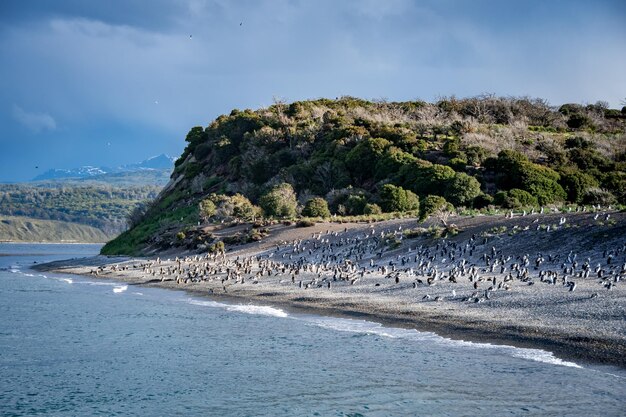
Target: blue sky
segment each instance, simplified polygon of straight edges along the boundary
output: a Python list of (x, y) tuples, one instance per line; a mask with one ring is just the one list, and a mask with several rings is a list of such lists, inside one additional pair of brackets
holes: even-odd
[(214, 118), (235, 108), (255, 108), (270, 105), (275, 98), (288, 101), (349, 95), (372, 99), (406, 100), (421, 99), (432, 101), (441, 95), (471, 96), (487, 92), (505, 96), (527, 95), (544, 98), (555, 105), (567, 102), (592, 103), (601, 99), (620, 109), (626, 94), (626, 1), (540, 1), (280, 0), (264, 1), (238, 0), (55, 0), (1, 0), (0, 9), (0, 181), (24, 181), (49, 168), (69, 168), (86, 164), (113, 166), (135, 162), (163, 152), (178, 157), (184, 146), (184, 137), (191, 126), (209, 124)]

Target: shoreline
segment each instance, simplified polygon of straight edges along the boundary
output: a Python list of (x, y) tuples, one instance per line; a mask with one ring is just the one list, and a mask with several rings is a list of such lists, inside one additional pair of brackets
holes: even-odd
[(615, 366), (626, 370), (626, 358), (622, 352), (623, 346), (616, 348), (614, 341), (585, 338), (579, 341), (570, 341), (531, 327), (524, 329), (518, 326), (500, 327), (487, 322), (483, 323), (472, 321), (464, 322), (438, 315), (430, 317), (412, 317), (407, 314), (380, 311), (368, 312), (357, 306), (350, 308), (339, 305), (320, 306), (318, 299), (290, 300), (260, 294), (218, 293), (209, 293), (204, 289), (183, 288), (142, 281), (130, 281), (121, 276), (114, 276), (103, 278), (84, 273), (70, 272), (63, 269), (47, 269), (45, 264), (33, 265), (32, 269), (60, 274), (68, 274), (86, 277), (92, 279), (115, 280), (128, 285), (179, 291), (183, 291), (191, 296), (228, 304), (241, 305), (251, 304), (279, 308), (288, 312), (369, 321), (389, 327), (415, 330), (421, 332), (429, 332), (451, 340), (530, 349), (538, 349), (552, 353), (556, 358), (583, 366)]
[[(626, 368), (626, 290), (620, 281), (611, 291), (604, 289), (594, 279), (584, 280), (578, 279), (576, 292), (535, 279), (532, 286), (525, 282), (511, 282), (511, 291), (493, 291), (478, 302), (467, 301), (469, 282), (451, 283), (439, 278), (437, 285), (413, 284), (403, 275), (399, 283), (372, 269), (353, 285), (344, 280), (332, 281), (328, 272), (301, 270), (297, 281), (322, 282), (323, 286), (312, 286), (307, 289), (293, 283), (290, 274), (274, 270), (274, 275), (266, 277), (256, 269), (243, 278), (226, 278), (226, 266), (213, 277), (199, 282), (176, 283), (173, 278), (160, 277), (154, 259), (120, 258), (99, 256), (35, 265), (34, 269), (82, 275), (98, 279), (114, 279), (128, 284), (186, 291), (193, 295), (236, 304), (252, 303), (277, 307), (294, 312), (366, 320), (392, 327), (408, 328), (433, 333), (449, 339), (544, 350), (551, 352), (559, 359), (573, 361), (578, 364), (609, 365)], [(536, 250), (554, 247), (556, 242), (567, 252), (571, 246), (586, 244), (588, 250), (580, 255), (581, 259), (602, 257), (604, 249), (618, 242), (626, 244), (622, 237), (626, 222), (625, 213), (614, 213), (617, 224), (600, 230), (600, 242), (589, 243), (598, 232), (589, 226), (589, 215), (571, 216), (568, 221), (579, 221), (579, 228), (560, 231), (575, 236), (565, 244), (562, 234), (532, 231), (522, 240), (519, 235), (487, 237), (484, 249), (488, 252), (495, 243), (504, 250), (513, 249), (519, 253), (529, 250), (522, 242)], [(306, 239), (329, 230), (326, 235), (338, 239), (359, 236), (370, 229), (370, 225), (334, 225), (326, 223), (313, 228), (278, 227), (269, 241), (233, 248), (223, 260), (192, 260), (193, 255), (188, 255), (190, 269), (201, 263), (231, 265), (238, 259), (259, 259), (279, 265), (277, 258), (291, 252), (290, 238)], [(448, 241), (462, 242), (486, 224), (491, 228), (500, 224), (510, 225), (525, 219), (468, 219), (456, 219), (465, 232)], [(407, 241), (380, 257), (380, 264), (394, 263), (406, 250)], [(437, 245), (441, 240), (416, 239), (407, 242), (414, 254), (416, 246)], [(411, 220), (400, 220), (373, 226), (394, 228), (407, 224)], [(161, 269), (176, 265), (175, 260), (158, 260)], [(441, 301), (424, 300), (425, 295), (441, 297)], [(304, 257), (315, 265), (323, 264), (313, 262), (314, 252)], [(620, 264), (626, 260), (626, 254), (620, 253), (617, 257)], [(483, 289), (490, 282), (486, 280), (480, 283)], [(100, 267), (98, 276), (90, 272)], [(332, 282), (332, 290), (325, 286)], [(346, 244), (347, 250), (355, 248)]]

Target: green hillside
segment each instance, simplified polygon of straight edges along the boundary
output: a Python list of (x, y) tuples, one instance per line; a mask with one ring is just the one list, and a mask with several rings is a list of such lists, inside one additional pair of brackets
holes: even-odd
[(249, 221), (261, 218), (292, 218), (302, 214), (313, 217), (331, 214), (339, 216), (392, 216), (405, 212), (426, 215), (438, 207), (451, 207), (478, 210), (572, 204), (626, 204), (626, 109), (616, 110), (601, 102), (590, 105), (567, 104), (554, 107), (539, 99), (482, 96), (467, 99), (445, 98), (435, 102), (373, 102), (349, 97), (276, 104), (259, 110), (234, 110), (228, 115), (220, 116), (207, 127), (193, 127), (186, 137), (187, 147), (176, 163), (171, 182), (133, 228), (103, 248), (104, 253), (139, 253), (148, 247), (164, 249), (174, 245), (209, 241), (198, 234), (198, 222)]
[[(0, 184), (0, 215), (26, 217), (35, 220), (53, 220), (91, 227), (100, 230), (99, 240), (103, 236), (110, 238), (117, 235), (126, 229), (129, 215), (135, 210), (156, 197), (162, 187), (150, 185), (118, 187), (100, 183), (82, 184), (54, 182), (47, 183), (23, 184)], [(17, 231), (10, 232), (5, 227), (0, 235), (0, 240), (10, 240)], [(68, 240), (79, 240), (78, 235)]]
[(55, 243), (68, 242), (93, 243), (103, 243), (114, 237), (105, 233), (101, 230), (90, 226), (59, 221), (31, 219), (29, 218), (4, 216), (0, 215), (0, 241), (23, 242), (51, 242)]

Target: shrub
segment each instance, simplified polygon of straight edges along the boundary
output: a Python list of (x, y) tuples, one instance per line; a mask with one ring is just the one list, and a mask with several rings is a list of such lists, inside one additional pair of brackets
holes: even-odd
[(426, 220), (431, 215), (443, 214), (446, 212), (452, 212), (455, 208), (448, 202), (443, 197), (435, 195), (429, 195), (420, 203), (419, 218), (420, 221)]
[(504, 208), (515, 209), (524, 207), (537, 206), (538, 202), (537, 198), (525, 191), (520, 189), (512, 189), (508, 191), (499, 191), (495, 196), (493, 200), (494, 204), (498, 205)]
[(315, 223), (314, 221), (306, 220), (300, 220), (296, 223), (296, 227), (300, 228), (303, 227), (311, 227), (315, 225)]
[(477, 209), (481, 209), (486, 207), (494, 203), (494, 198), (490, 195), (481, 193), (477, 196), (474, 199), (473, 203), (473, 207)]
[(208, 248), (210, 253), (224, 253), (225, 251), (225, 245), (223, 241), (217, 241)]
[(415, 161), (417, 158), (410, 154), (394, 146), (390, 146), (378, 160), (375, 166), (375, 179), (384, 179), (399, 171), (401, 167)]
[(506, 189), (517, 188), (524, 190), (530, 193), (538, 199), (538, 203), (542, 205), (564, 200), (567, 196), (561, 185), (558, 184), (560, 177), (557, 172), (549, 168), (530, 162), (525, 156), (518, 152), (507, 150), (499, 152), (496, 168), (499, 171), (498, 182), (501, 187)]
[(590, 188), (585, 194), (583, 198), (583, 204), (599, 204), (605, 206), (607, 206), (611, 204), (615, 204), (617, 200), (613, 194), (605, 190), (598, 188)]
[(459, 140), (455, 138), (451, 138), (446, 140), (443, 146), (443, 151), (444, 155), (451, 157), (456, 157), (459, 151)]
[(465, 159), (462, 154), (461, 156), (455, 157), (449, 160), (449, 164), (453, 169), (457, 171), (464, 171), (467, 165), (468, 164), (466, 159)]
[(375, 215), (382, 214), (382, 210), (380, 206), (376, 204), (371, 203), (367, 203), (369, 204), (366, 204), (363, 210), (363, 214), (368, 215)]
[(296, 215), (297, 202), (296, 195), (292, 186), (287, 183), (283, 183), (276, 186), (270, 191), (260, 198), (259, 203), (267, 215), (272, 216), (286, 218), (290, 218)]
[(202, 220), (206, 222), (209, 218), (214, 216), (216, 213), (217, 208), (214, 202), (209, 199), (205, 199), (199, 202), (199, 214)]
[(570, 115), (567, 121), (568, 127), (575, 129), (579, 129), (587, 127), (593, 128), (594, 126), (591, 120), (587, 115), (580, 113), (575, 113)]
[(185, 239), (186, 237), (185, 233), (181, 231), (176, 234), (176, 236), (177, 240), (181, 241)]
[(471, 146), (466, 149), (465, 154), (466, 152), (467, 160), (468, 164), (475, 166), (481, 166), (488, 156), (489, 156), (489, 152), (485, 149), (479, 146)]
[(592, 176), (579, 171), (573, 171), (562, 175), (561, 179), (561, 183), (567, 194), (567, 200), (576, 203), (581, 203), (588, 189), (599, 186), (598, 181)]
[(307, 201), (302, 211), (302, 215), (310, 217), (320, 217), (325, 218), (330, 217), (330, 212), (328, 206), (328, 204), (325, 199), (319, 197), (315, 197)]
[(362, 214), (363, 210), (369, 199), (369, 193), (367, 193), (363, 190), (354, 188), (350, 186), (343, 189), (330, 191), (326, 196), (326, 199), (329, 203), (329, 208), (331, 212), (343, 215), (349, 214), (352, 215), (357, 215)]
[(464, 173), (456, 173), (454, 177), (448, 182), (445, 193), (446, 200), (457, 206), (464, 206), (470, 203), (481, 193), (480, 184), (477, 179)]
[(571, 148), (567, 153), (570, 160), (578, 166), (578, 168), (584, 171), (588, 171), (596, 169), (603, 172), (607, 172), (613, 170), (614, 166), (613, 162), (603, 156), (596, 150), (588, 148)]
[(602, 180), (602, 184), (603, 188), (615, 195), (621, 204), (626, 204), (626, 172), (617, 171), (605, 174)]
[(237, 194), (230, 196), (212, 193), (208, 198), (200, 202), (200, 212), (201, 216), (207, 219), (212, 217), (218, 220), (227, 220), (252, 221), (262, 215), (260, 208), (252, 204), (246, 197), (241, 194)]
[(360, 195), (353, 194), (348, 197), (344, 205), (346, 213), (344, 214), (355, 215), (359, 215), (363, 214), (363, 211), (367, 203), (367, 199), (364, 195)]
[(456, 173), (453, 169), (448, 166), (437, 164), (431, 164), (425, 161), (418, 160), (402, 167), (397, 178), (400, 183), (404, 188), (409, 189), (420, 195), (426, 195), (431, 194), (435, 195), (444, 193), (448, 181), (454, 177)]
[(391, 184), (385, 184), (382, 188), (380, 195), (382, 209), (386, 212), (402, 212), (414, 210), (419, 210), (419, 199), (417, 195), (410, 191)]

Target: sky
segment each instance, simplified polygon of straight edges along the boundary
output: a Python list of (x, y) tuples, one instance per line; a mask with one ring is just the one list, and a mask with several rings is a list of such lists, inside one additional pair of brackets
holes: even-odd
[(275, 100), (290, 101), (347, 95), (370, 99), (435, 101), (442, 96), (468, 97), (490, 92), (502, 96), (527, 96), (545, 98), (553, 105), (607, 101), (614, 108), (621, 108), (626, 97), (626, 1), (444, 0), (106, 0), (1, 0), (0, 11), (0, 182), (27, 181), (49, 168), (71, 168), (85, 165), (114, 166), (136, 162), (161, 153), (178, 156), (185, 146), (184, 138), (191, 126), (207, 126), (216, 117), (236, 109), (270, 106)]

